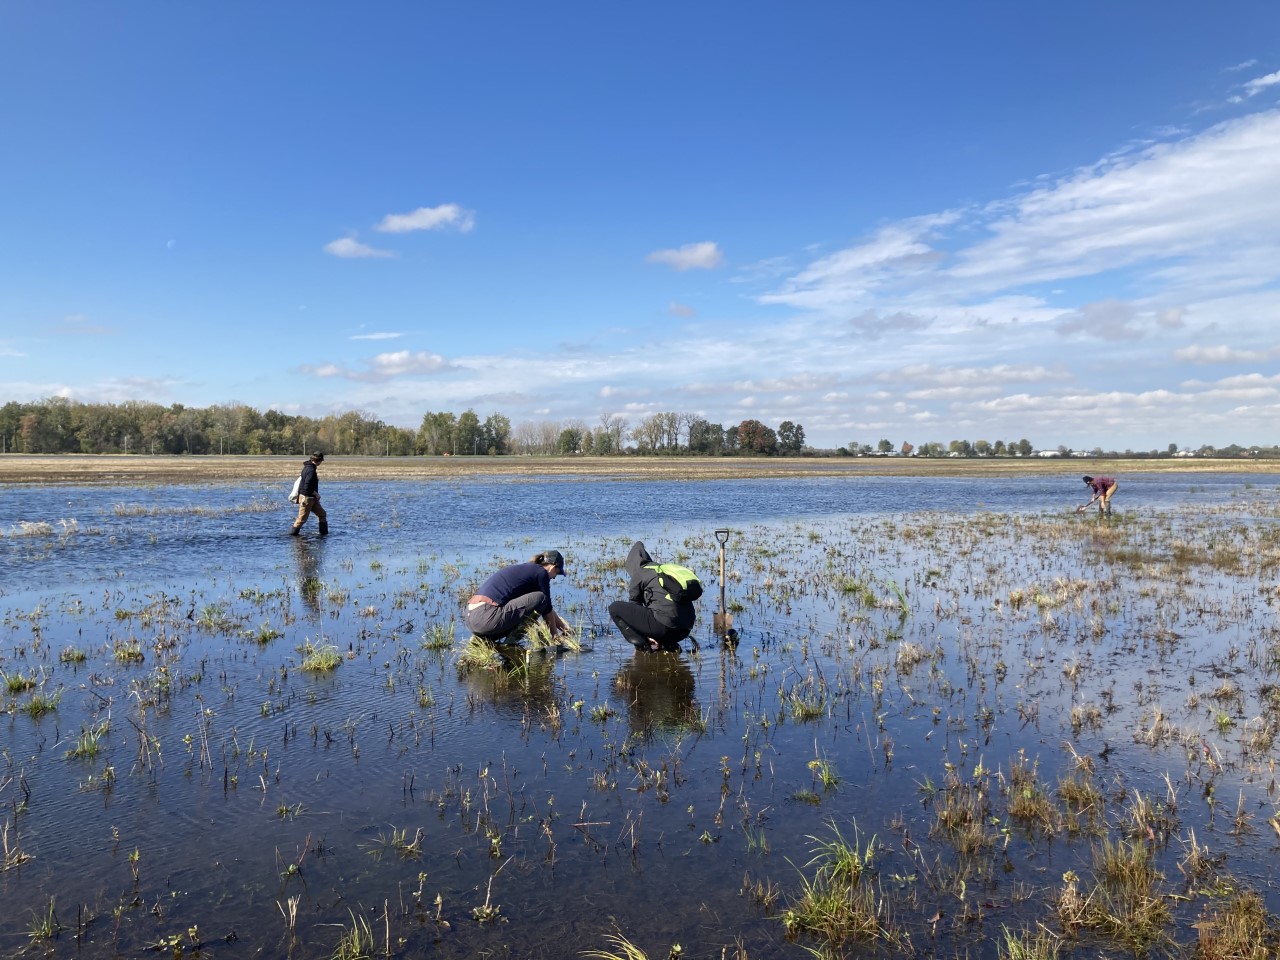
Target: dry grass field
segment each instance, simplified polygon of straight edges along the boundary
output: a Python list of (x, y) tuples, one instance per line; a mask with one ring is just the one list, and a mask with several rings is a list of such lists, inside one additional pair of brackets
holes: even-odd
[[(438, 479), (479, 475), (508, 477), (566, 475), (582, 478), (716, 479), (750, 477), (861, 475), (908, 476), (1006, 476), (1042, 473), (1122, 475), (1127, 473), (1280, 472), (1280, 460), (1016, 458), (1012, 459), (888, 458), (873, 457), (851, 458), (543, 457), (328, 457), (321, 468), (325, 480)], [(173, 484), (285, 479), (294, 475), (303, 458), (296, 456), (132, 456), (58, 455), (32, 456), (0, 455), (0, 483), (53, 484)]]

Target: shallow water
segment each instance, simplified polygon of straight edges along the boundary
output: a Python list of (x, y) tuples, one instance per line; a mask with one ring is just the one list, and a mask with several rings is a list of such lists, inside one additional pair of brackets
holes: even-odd
[[(1050, 788), (1088, 758), (1104, 800), (1098, 819), (1123, 833), (1138, 795), (1167, 811), (1149, 839), (1180, 905), (1174, 936), (1191, 943), (1201, 901), (1177, 869), (1191, 831), (1275, 912), (1273, 746), (1253, 736), (1273, 721), (1276, 485), (1270, 476), (1123, 477), (1112, 521), (1073, 515), (1083, 484), (1074, 476), (973, 481), (884, 478), (664, 482), (577, 480), (324, 484), (333, 535), (286, 537), (291, 510), (274, 486), (0, 488), (0, 671), (36, 686), (6, 693), (0, 799), (7, 812), (7, 846), (31, 858), (0, 873), (0, 950), (17, 956), (52, 897), (62, 934), (35, 946), (70, 956), (135, 955), (149, 945), (226, 956), (328, 957), (356, 917), (396, 956), (575, 956), (620, 932), (658, 958), (679, 942), (686, 957), (804, 955), (780, 922), (819, 840), (876, 838), (875, 878), (918, 956), (994, 957), (999, 930), (1044, 921), (1066, 871), (1090, 873), (1090, 833), (1039, 830), (1009, 814), (1008, 778), (1021, 756)], [(528, 651), (503, 669), (459, 669), (460, 627), (451, 650), (426, 649), (487, 571), (547, 547), (565, 550), (570, 576), (555, 583), (557, 606), (588, 635), (583, 653)], [(679, 656), (635, 656), (606, 625), (605, 606), (626, 591), (618, 565), (633, 537), (700, 570), (707, 584), (695, 645)], [(984, 842), (969, 852), (937, 820), (947, 779), (982, 788)], [(726, 649), (709, 630), (718, 598), (715, 528), (731, 528), (726, 594), (742, 638)], [(345, 658), (330, 674), (300, 670), (305, 646), (333, 645)], [(83, 730), (106, 726), (93, 757), (67, 757)], [(1089, 956), (1130, 956), (1104, 937), (1084, 936)], [(61, 690), (56, 709), (36, 719), (25, 707)], [(775, 886), (772, 907), (743, 891), (755, 882)], [(824, 761), (840, 782), (820, 782)]]

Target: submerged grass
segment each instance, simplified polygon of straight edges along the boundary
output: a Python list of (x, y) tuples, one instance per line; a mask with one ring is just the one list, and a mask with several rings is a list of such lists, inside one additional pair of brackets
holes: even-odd
[[(233, 574), (176, 597), (122, 588), (9, 612), (0, 652), (12, 744), (0, 759), (0, 832), (14, 905), (0, 920), (0, 934), (21, 936), (23, 919), (71, 887), (56, 871), (30, 872), (68, 855), (50, 795), (92, 792), (87, 832), (116, 830), (93, 879), (120, 905), (116, 925), (76, 923), (89, 951), (130, 955), (150, 945), (196, 953), (212, 929), (265, 903), (261, 942), (286, 930), (280, 953), (312, 951), (314, 930), (343, 928), (334, 956), (509, 953), (635, 959), (677, 923), (688, 937), (654, 956), (913, 956), (1056, 960), (1075, 954), (1220, 960), (1278, 955), (1273, 890), (1251, 893), (1236, 879), (1266, 862), (1280, 828), (1273, 746), (1280, 737), (1280, 634), (1272, 622), (1280, 538), (1267, 533), (1280, 511), (1262, 496), (1218, 517), (1094, 518), (907, 515), (857, 524), (791, 522), (735, 531), (726, 585), (743, 639), (737, 647), (703, 643), (679, 655), (637, 656), (604, 624), (627, 543), (613, 537), (570, 545), (581, 580), (561, 585), (556, 605), (577, 621), (576, 648), (531, 629), (520, 646), (458, 637), (458, 601), (486, 566), (428, 556), (404, 562), (377, 543), (350, 557), (331, 539), (325, 577), (304, 552), (282, 581), (244, 584)], [(278, 852), (267, 881), (246, 873), (230, 896), (171, 898), (166, 886), (203, 835), (171, 810), (212, 805), (227, 825), (228, 859), (253, 846)], [(623, 927), (556, 925), (566, 901), (606, 891)], [(662, 551), (713, 571), (714, 540), (695, 530)], [(747, 857), (753, 875), (730, 885), (701, 879)], [(1124, 578), (1088, 577), (1103, 556), (1126, 556)], [(47, 688), (57, 722), (26, 722)], [(306, 623), (315, 641), (270, 643)], [(118, 815), (125, 808), (147, 811), (147, 832)], [(529, 544), (513, 541), (501, 553), (528, 556)], [(705, 603), (695, 640), (711, 631)], [(671, 869), (677, 852), (697, 869)], [(120, 648), (146, 655), (142, 670)], [(93, 764), (49, 763), (64, 754)]]

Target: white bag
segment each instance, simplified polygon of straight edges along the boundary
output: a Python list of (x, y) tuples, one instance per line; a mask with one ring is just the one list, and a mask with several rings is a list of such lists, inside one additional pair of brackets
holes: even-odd
[(300, 498), (300, 488), (302, 476), (301, 475), (295, 480), (288, 498), (289, 502), (297, 504)]

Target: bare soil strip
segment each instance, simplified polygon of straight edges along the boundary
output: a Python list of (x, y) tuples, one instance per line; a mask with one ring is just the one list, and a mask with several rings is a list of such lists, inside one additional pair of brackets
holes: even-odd
[[(1209, 459), (1205, 458), (1159, 459), (1003, 458), (969, 459), (876, 457), (834, 458), (559, 457), (348, 457), (329, 455), (321, 468), (323, 479), (341, 481), (444, 479), (474, 476), (523, 477), (572, 476), (576, 478), (682, 480), (812, 476), (998, 476), (1154, 473), (1194, 474), (1207, 472), (1280, 473), (1280, 460)], [(190, 484), (278, 479), (285, 483), (297, 473), (302, 456), (264, 456), (20, 455), (0, 455), (0, 484)]]

